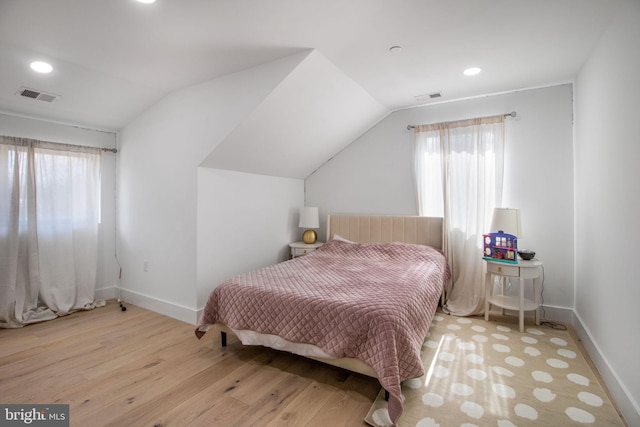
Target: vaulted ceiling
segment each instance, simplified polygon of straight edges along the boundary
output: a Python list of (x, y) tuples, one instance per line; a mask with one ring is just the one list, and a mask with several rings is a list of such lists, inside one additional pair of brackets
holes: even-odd
[[(131, 0), (1, 0), (0, 5), (0, 112), (113, 130), (120, 129), (155, 102), (173, 91), (279, 58), (313, 49), (386, 110), (571, 81), (601, 36), (621, 0), (397, 0), (159, 0), (150, 6)], [(57, 96), (52, 103), (18, 95), (22, 87)], [(35, 74), (28, 66), (33, 59), (50, 62), (54, 70), (48, 74)], [(466, 78), (461, 71), (472, 66), (482, 67), (482, 73)], [(439, 91), (440, 98), (419, 97)], [(320, 96), (309, 86), (308, 97)], [(285, 99), (271, 100), (282, 105)]]

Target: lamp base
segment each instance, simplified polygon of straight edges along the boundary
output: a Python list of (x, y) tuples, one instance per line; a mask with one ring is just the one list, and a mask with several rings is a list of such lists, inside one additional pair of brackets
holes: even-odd
[(310, 229), (308, 229), (303, 233), (302, 238), (305, 244), (312, 244), (316, 242), (317, 240), (317, 234), (314, 230)]

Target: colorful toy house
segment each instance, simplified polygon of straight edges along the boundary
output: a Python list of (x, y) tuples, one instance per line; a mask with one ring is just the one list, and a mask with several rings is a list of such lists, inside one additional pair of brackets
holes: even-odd
[(483, 259), (492, 261), (496, 261), (508, 263), (518, 263), (517, 237), (511, 234), (507, 234), (500, 230), (500, 231), (483, 235), (484, 246), (483, 253)]

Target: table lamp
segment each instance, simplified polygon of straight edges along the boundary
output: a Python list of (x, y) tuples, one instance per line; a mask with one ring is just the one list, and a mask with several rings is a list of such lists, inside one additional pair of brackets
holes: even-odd
[(306, 229), (302, 236), (304, 243), (311, 244), (315, 243), (317, 239), (317, 234), (314, 228), (319, 228), (319, 215), (317, 207), (302, 207), (300, 210), (300, 214), (299, 227)]
[(520, 213), (519, 209), (509, 208), (494, 208), (490, 232), (498, 232), (500, 231), (504, 233), (513, 235), (520, 239), (522, 236)]

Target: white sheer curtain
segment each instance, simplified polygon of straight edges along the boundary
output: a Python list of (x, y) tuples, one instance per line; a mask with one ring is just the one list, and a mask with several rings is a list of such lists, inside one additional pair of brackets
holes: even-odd
[(417, 197), (420, 216), (443, 216), (445, 229), (444, 250), (450, 264), (452, 279), (446, 292), (444, 309), (452, 314), (463, 316), (481, 314), (484, 310), (484, 290), (482, 286), (483, 263), (482, 258), (482, 233), (487, 231), (490, 225), (493, 208), (501, 204), (503, 173), (504, 128), (504, 116), (482, 118), (414, 127), (414, 157)]
[(94, 301), (97, 269), (101, 149), (50, 143), (28, 139), (0, 136), (0, 229), (0, 327), (19, 327), (25, 324), (54, 318), (76, 310), (90, 308), (104, 303)]

